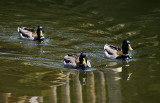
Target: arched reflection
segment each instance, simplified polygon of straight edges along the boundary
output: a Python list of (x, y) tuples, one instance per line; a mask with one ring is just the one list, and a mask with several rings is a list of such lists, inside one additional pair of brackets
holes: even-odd
[(66, 72), (64, 73), (66, 76), (66, 84), (62, 85), (61, 88), (61, 103), (70, 103), (70, 91), (69, 78), (70, 72)]
[(5, 93), (3, 94), (4, 100), (5, 102), (3, 103), (9, 103), (9, 97), (11, 97), (11, 93)]
[(57, 103), (57, 87), (56, 86), (52, 86), (51, 88), (52, 92), (50, 98), (50, 103)]
[(96, 99), (97, 103), (106, 103), (106, 95), (105, 82), (104, 73), (100, 71), (99, 71), (95, 73), (96, 77), (95, 81), (96, 83), (96, 89), (95, 87), (96, 91)]
[[(119, 80), (129, 80), (131, 76), (128, 72), (127, 66), (121, 66), (115, 62), (110, 62), (110, 64), (108, 64), (108, 66), (105, 71), (65, 71), (57, 72), (57, 73), (53, 75), (53, 73), (45, 74), (45, 79), (41, 78), (41, 79), (47, 81), (45, 80), (49, 81), (44, 83), (52, 82), (53, 83), (50, 87), (49, 89), (37, 89), (39, 90), (39, 94), (32, 96), (25, 95), (23, 96), (13, 96), (12, 93), (3, 93), (3, 99), (4, 103), (9, 103), (9, 101), (13, 101), (19, 103), (24, 103), (27, 101), (30, 103), (77, 103), (81, 103), (85, 102), (90, 103), (121, 103), (122, 99), (121, 86), (121, 81)], [(13, 98), (17, 98), (18, 99), (13, 99)]]
[[(15, 100), (12, 100), (9, 98), (14, 98), (15, 99), (15, 97), (11, 95), (13, 94), (11, 93), (3, 93), (4, 100), (5, 102), (3, 103), (9, 103), (13, 102), (20, 103), (26, 103), (27, 99), (28, 101), (28, 96), (19, 96), (18, 99), (17, 97), (15, 102)], [(31, 103), (33, 103), (32, 101)]]
[(91, 70), (90, 72), (87, 72), (87, 81), (85, 82), (87, 82), (86, 86), (86, 90), (87, 94), (86, 92), (87, 96), (87, 103), (96, 103), (96, 99), (95, 96), (96, 98), (95, 91), (95, 85), (94, 74)]
[(83, 103), (82, 90), (82, 86), (79, 79), (79, 71), (75, 71), (75, 76), (74, 74), (72, 78), (71, 78), (73, 82), (73, 87), (72, 85), (73, 93), (72, 91), (73, 95), (73, 100), (72, 98), (73, 103)]

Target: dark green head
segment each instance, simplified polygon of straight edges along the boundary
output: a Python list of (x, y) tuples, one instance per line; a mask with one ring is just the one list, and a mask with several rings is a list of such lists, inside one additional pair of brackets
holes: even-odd
[(90, 68), (87, 66), (87, 57), (85, 52), (83, 52), (80, 54), (79, 61), (79, 68), (83, 70), (86, 70)]
[(85, 52), (82, 52), (80, 55), (79, 59), (80, 63), (81, 64), (82, 64), (86, 65), (87, 63), (87, 57)]
[(131, 48), (130, 41), (128, 40), (124, 40), (122, 46), (122, 47), (123, 54), (128, 54), (129, 49), (130, 50), (134, 50)]
[(43, 33), (44, 34), (43, 28), (40, 24), (37, 28), (37, 33), (39, 41), (43, 41), (44, 39)]

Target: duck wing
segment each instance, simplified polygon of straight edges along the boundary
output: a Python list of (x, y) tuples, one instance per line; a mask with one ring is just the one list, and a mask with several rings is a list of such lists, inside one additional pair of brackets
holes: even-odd
[(79, 63), (79, 56), (71, 54), (72, 55), (69, 54), (65, 56), (64, 59), (64, 66), (69, 67), (71, 67), (76, 68), (78, 63)]
[(69, 54), (64, 57), (64, 61), (67, 63), (79, 63), (79, 56), (74, 54)]
[(22, 34), (24, 36), (29, 37), (27, 38), (37, 37), (37, 34), (35, 29), (31, 28), (23, 27), (19, 27), (18, 30), (18, 32)]
[(104, 54), (106, 58), (115, 59), (120, 55), (122, 54), (122, 49), (112, 45), (106, 44), (105, 43), (104, 50)]
[(118, 47), (111, 45), (109, 45), (109, 47), (118, 51), (121, 51), (122, 49)]

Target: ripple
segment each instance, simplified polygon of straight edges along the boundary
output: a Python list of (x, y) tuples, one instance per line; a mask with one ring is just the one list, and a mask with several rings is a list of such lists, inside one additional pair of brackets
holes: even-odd
[(111, 32), (112, 30), (112, 32), (115, 31), (122, 29), (128, 25), (125, 24), (117, 24), (117, 25), (107, 28), (106, 29)]

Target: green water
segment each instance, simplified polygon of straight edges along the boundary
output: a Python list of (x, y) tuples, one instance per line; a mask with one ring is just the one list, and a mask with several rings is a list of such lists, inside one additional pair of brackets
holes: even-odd
[[(156, 0), (122, 0), (124, 1), (116, 0), (1, 0), (0, 5), (0, 83), (0, 103), (160, 103), (160, 82), (159, 80), (160, 76), (159, 72), (160, 62), (159, 48), (160, 38), (160, 1)], [(133, 60), (127, 63), (119, 61), (112, 61), (104, 58), (103, 47), (106, 42), (114, 45), (121, 46), (121, 44), (124, 39), (129, 39), (134, 50), (131, 52)], [(91, 61), (92, 67), (90, 71), (82, 71), (64, 68), (63, 61), (64, 56), (70, 53), (78, 54), (83, 51), (86, 52), (90, 61)], [(22, 26), (37, 28), (36, 27), (41, 24), (44, 28), (46, 40), (41, 43), (21, 40), (17, 32), (17, 27)]]

